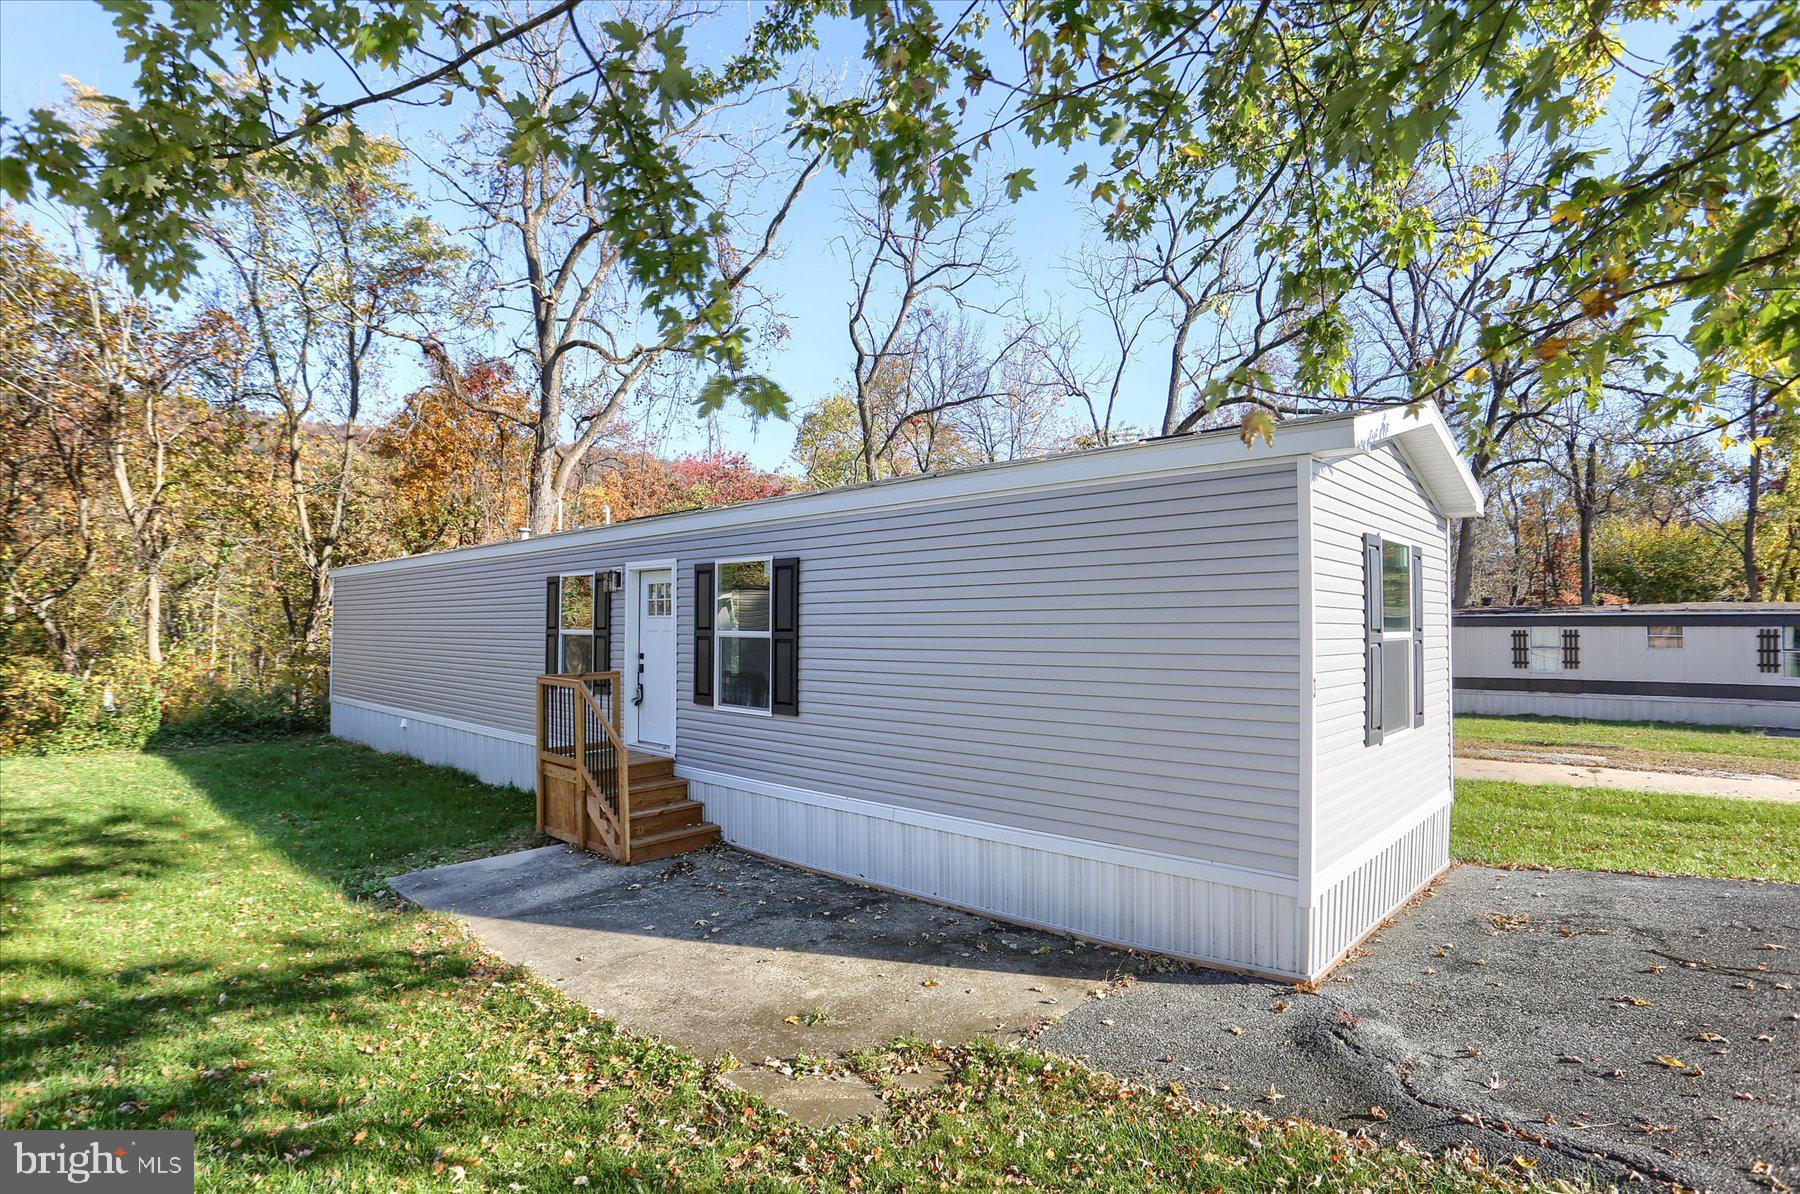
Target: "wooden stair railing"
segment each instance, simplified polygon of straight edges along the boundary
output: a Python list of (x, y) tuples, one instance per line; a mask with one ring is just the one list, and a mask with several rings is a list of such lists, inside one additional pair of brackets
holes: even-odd
[(628, 749), (623, 744), (619, 727), (621, 680), (618, 672), (538, 676), (537, 681), (537, 824), (539, 831), (587, 849), (597, 848), (622, 864), (631, 862), (631, 804)]

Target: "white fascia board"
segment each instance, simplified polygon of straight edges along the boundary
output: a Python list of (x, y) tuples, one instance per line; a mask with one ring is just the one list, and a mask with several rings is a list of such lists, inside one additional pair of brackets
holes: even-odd
[(1449, 517), (1478, 517), (1484, 512), (1485, 499), (1436, 403), (1424, 402), (1415, 406), (1399, 405), (1380, 408), (1355, 416), (1352, 438), (1354, 450), (1369, 451), (1392, 442), (1406, 456), (1420, 482), (1428, 488), (1441, 513)]
[(1276, 431), (1273, 447), (1257, 441), (1248, 447), (1233, 433), (1173, 438), (1011, 464), (798, 494), (746, 503), (659, 516), (545, 536), (337, 568), (333, 578), (362, 576), (393, 570), (498, 558), (520, 558), (593, 546), (611, 549), (675, 534), (707, 532), (878, 509), (895, 509), (1069, 487), (1179, 475), (1201, 470), (1263, 466), (1306, 456), (1353, 450), (1354, 416), (1303, 422)]

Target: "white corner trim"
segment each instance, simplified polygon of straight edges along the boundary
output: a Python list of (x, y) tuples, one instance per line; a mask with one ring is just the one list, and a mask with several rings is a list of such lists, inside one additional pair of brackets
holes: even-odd
[(1300, 663), (1299, 690), (1300, 705), (1298, 842), (1298, 902), (1302, 909), (1310, 908), (1315, 900), (1317, 811), (1317, 714), (1316, 599), (1315, 585), (1316, 555), (1313, 503), (1317, 463), (1311, 458), (1296, 460), (1299, 590), (1298, 658)]
[(431, 724), (446, 728), (536, 747), (535, 735), (496, 728), (354, 698), (333, 694), (330, 699), (332, 704), (341, 704), (369, 711)]
[(1418, 806), (1410, 812), (1396, 819), (1380, 834), (1364, 842), (1356, 851), (1315, 875), (1313, 890), (1315, 894), (1328, 891), (1341, 881), (1405, 837), (1422, 823), (1454, 803), (1453, 792), (1446, 792)]
[(1298, 884), (1294, 878), (1260, 870), (1227, 865), (970, 819), (904, 808), (860, 798), (838, 796), (676, 763), (674, 771), (681, 778), (894, 823), (925, 828), (966, 837), (1145, 870), (1289, 897), (1297, 894)]

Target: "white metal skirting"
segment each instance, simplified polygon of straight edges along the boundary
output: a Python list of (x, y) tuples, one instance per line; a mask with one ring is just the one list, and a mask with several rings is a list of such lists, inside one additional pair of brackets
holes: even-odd
[[(1050, 835), (1008, 833), (1003, 827), (945, 817), (907, 817), (874, 803), (802, 793), (790, 798), (677, 768), (728, 842), (748, 850), (836, 876), (1108, 944), (1159, 952), (1214, 965), (1292, 978), (1305, 976), (1297, 901), (1291, 891), (1266, 890), (1163, 870), (1153, 854), (1109, 850), (1097, 857), (1072, 841), (1068, 851), (1055, 849)], [(1288, 886), (1292, 881), (1270, 877), (1263, 887)]]
[(370, 703), (336, 698), (331, 701), (331, 732), (336, 736), (367, 745), (381, 752), (404, 754), (426, 762), (450, 766), (472, 774), (487, 783), (508, 785), (528, 791), (535, 789), (534, 744), (530, 737), (379, 706)]
[(1620, 721), (1639, 720), (1695, 724), (1800, 729), (1800, 702), (1756, 701), (1685, 697), (1583, 695), (1458, 689), (1454, 695), (1456, 713), (1508, 716), (1532, 715)]
[(1359, 865), (1319, 891), (1310, 926), (1310, 953), (1314, 975), (1325, 971), (1449, 865), (1451, 805), (1445, 802)]

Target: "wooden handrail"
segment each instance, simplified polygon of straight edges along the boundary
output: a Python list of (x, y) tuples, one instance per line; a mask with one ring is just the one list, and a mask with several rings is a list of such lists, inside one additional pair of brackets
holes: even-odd
[[(591, 691), (585, 684), (578, 687), (580, 697), (594, 712), (596, 720), (606, 733), (614, 751), (617, 771), (619, 835), (618, 862), (629, 864), (631, 851), (630, 794), (628, 752), (616, 725), (621, 688), (618, 673), (606, 673), (612, 680), (612, 718), (600, 708)], [(578, 722), (585, 722), (586, 718), (577, 718)], [(585, 772), (585, 755), (583, 755), (583, 769)]]
[[(620, 726), (621, 674), (615, 671), (574, 674), (542, 674), (537, 677), (538, 703), (538, 752), (542, 755), (546, 733), (544, 692), (551, 687), (565, 688), (576, 694), (601, 728), (614, 752), (617, 790), (616, 857), (622, 863), (629, 863), (631, 846), (629, 761)], [(587, 789), (592, 788), (596, 799), (601, 799), (597, 778), (588, 772), (587, 753), (587, 717), (578, 705), (573, 721), (573, 760), (577, 774), (582, 777), (582, 807), (586, 805)], [(593, 692), (593, 686), (602, 683), (608, 688), (611, 710), (602, 709)], [(579, 817), (579, 845), (587, 848), (586, 813)]]

